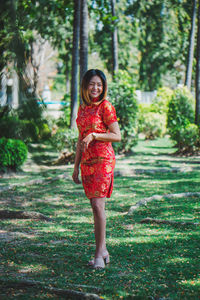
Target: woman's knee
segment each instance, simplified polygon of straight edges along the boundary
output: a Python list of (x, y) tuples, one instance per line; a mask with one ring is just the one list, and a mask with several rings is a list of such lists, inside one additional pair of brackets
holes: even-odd
[(104, 199), (101, 200), (93, 198), (91, 201), (91, 205), (93, 210), (93, 213), (98, 216), (102, 216), (105, 212), (105, 206)]

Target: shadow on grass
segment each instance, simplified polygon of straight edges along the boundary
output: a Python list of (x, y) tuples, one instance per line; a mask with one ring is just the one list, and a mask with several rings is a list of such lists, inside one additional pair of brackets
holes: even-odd
[(32, 159), (36, 164), (40, 165), (44, 165), (48, 166), (50, 165), (58, 158), (59, 154), (50, 144), (44, 145), (37, 144), (35, 145), (30, 145), (28, 146), (28, 150), (31, 154)]
[[(78, 222), (63, 222), (62, 226), (41, 223), (37, 223), (37, 229), (41, 233), (33, 239), (22, 239), (17, 240), (13, 243), (6, 244), (2, 243), (1, 252), (3, 255), (2, 266), (9, 279), (14, 277), (19, 280), (23, 277), (42, 282), (46, 286), (51, 285), (61, 288), (68, 288), (82, 290), (89, 292), (94, 292), (95, 288), (100, 290), (100, 294), (106, 299), (123, 297), (127, 300), (129, 296), (152, 297), (158, 298), (165, 297), (169, 297), (173, 299), (180, 299), (181, 295), (188, 296), (198, 297), (198, 287), (195, 281), (199, 265), (199, 262), (197, 257), (200, 243), (197, 231), (193, 230), (187, 231), (179, 230), (166, 226), (135, 225), (132, 230), (120, 229), (121, 226), (127, 223), (126, 218), (123, 216), (109, 220), (108, 225), (108, 246), (111, 256), (111, 264), (105, 270), (95, 271), (86, 266), (90, 256), (94, 251), (94, 239), (91, 224), (82, 221)], [(83, 211), (82, 210), (79, 215), (80, 219)]]
[[(200, 265), (198, 256), (200, 244), (199, 228), (195, 226), (183, 227), (165, 225), (139, 224), (140, 220), (147, 217), (160, 219), (181, 220), (199, 220), (199, 198), (195, 197), (158, 201), (154, 201), (136, 211), (130, 216), (126, 214), (131, 205), (144, 198), (155, 194), (164, 195), (162, 194), (199, 191), (199, 171), (187, 173), (170, 173), (141, 174), (115, 177), (113, 197), (107, 200), (106, 208), (107, 220), (107, 244), (111, 257), (111, 264), (104, 270), (94, 270), (88, 267), (88, 261), (93, 255), (95, 249), (93, 227), (93, 219), (89, 201), (84, 195), (82, 187), (73, 184), (71, 180), (59, 180), (50, 183), (21, 187), (0, 194), (2, 209), (9, 206), (15, 209), (37, 211), (53, 218), (56, 222), (44, 222), (33, 220), (1, 220), (1, 236), (6, 233), (9, 240), (2, 239), (0, 246), (0, 256), (1, 260), (0, 277), (8, 281), (12, 279), (17, 280), (27, 279), (41, 282), (43, 286), (53, 286), (57, 288), (77, 290), (97, 294), (108, 300), (113, 299), (158, 299), (162, 298), (175, 300), (190, 299), (199, 299), (199, 281), (198, 276)], [(57, 298), (39, 289), (19, 290), (10, 289), (0, 291), (0, 297), (7, 299), (42, 299), (50, 297)], [(54, 171), (48, 171), (41, 175), (45, 178)], [(141, 160), (141, 167), (144, 160), (140, 153), (137, 158)], [(56, 174), (61, 172), (58, 167)], [(150, 162), (147, 166), (152, 167)]]

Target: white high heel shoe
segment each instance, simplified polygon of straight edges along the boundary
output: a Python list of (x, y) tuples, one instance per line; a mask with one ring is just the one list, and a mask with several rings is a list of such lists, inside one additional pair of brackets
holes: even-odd
[(105, 268), (104, 258), (102, 257), (98, 257), (94, 259), (94, 264), (92, 265), (94, 269), (100, 269)]
[[(103, 255), (103, 259), (105, 264), (109, 264), (110, 262), (110, 257), (108, 252), (106, 255)], [(91, 259), (93, 260), (90, 260), (88, 264), (91, 266), (95, 265), (94, 264), (95, 259)]]

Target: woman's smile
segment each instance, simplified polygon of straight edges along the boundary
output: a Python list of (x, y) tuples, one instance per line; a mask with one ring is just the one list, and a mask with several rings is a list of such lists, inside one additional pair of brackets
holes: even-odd
[(103, 85), (100, 77), (98, 76), (93, 76), (90, 81), (88, 87), (88, 93), (91, 99), (92, 98), (96, 98), (100, 96), (103, 91)]

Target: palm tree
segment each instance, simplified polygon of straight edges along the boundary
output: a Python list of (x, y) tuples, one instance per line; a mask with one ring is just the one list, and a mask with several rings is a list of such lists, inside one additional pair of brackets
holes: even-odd
[(80, 27), (80, 81), (81, 81), (84, 74), (87, 70), (88, 66), (88, 9), (87, 0), (81, 0)]
[[(112, 52), (113, 68), (113, 78), (118, 71), (118, 44), (117, 31), (116, 22), (114, 19), (113, 24), (114, 26), (112, 34)], [(115, 17), (116, 17), (115, 8), (115, 0), (111, 0), (112, 16)]]
[(193, 60), (194, 52), (195, 30), (195, 26), (196, 16), (196, 12), (197, 0), (194, 0), (193, 3), (193, 10), (192, 19), (190, 35), (189, 45), (188, 54), (187, 66), (186, 73), (185, 84), (188, 88), (190, 91), (191, 87), (192, 71)]
[(70, 128), (75, 128), (76, 126), (76, 120), (78, 105), (78, 76), (79, 56), (79, 45), (80, 25), (80, 8), (81, 0), (74, 0), (74, 10), (73, 31), (73, 40), (72, 59), (72, 63), (71, 84), (71, 113), (70, 124)]
[(195, 122), (199, 127), (200, 123), (200, 0), (198, 2), (198, 25), (197, 42), (197, 54), (196, 71), (196, 101), (195, 118)]

